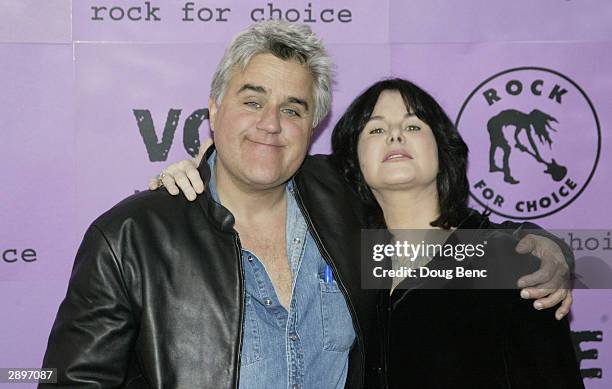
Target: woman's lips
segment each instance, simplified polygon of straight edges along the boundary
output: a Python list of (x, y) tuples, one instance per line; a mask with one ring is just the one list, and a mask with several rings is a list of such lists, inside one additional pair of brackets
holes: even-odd
[(401, 151), (394, 151), (389, 153), (384, 157), (384, 158), (382, 162), (388, 162), (405, 160), (409, 159), (413, 159), (412, 156), (405, 152)]

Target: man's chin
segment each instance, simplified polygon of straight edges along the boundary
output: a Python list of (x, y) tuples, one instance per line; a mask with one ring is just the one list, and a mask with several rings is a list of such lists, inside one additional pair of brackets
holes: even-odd
[(292, 175), (268, 174), (249, 174), (245, 176), (247, 184), (255, 189), (263, 190), (272, 189), (285, 185), (291, 176)]

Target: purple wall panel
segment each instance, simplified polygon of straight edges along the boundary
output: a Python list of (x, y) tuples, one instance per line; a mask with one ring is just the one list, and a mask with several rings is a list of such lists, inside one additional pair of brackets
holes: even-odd
[(0, 42), (24, 42), (71, 43), (71, 0), (1, 0), (0, 5)]
[(403, 43), (419, 42), (430, 43), (453, 42), (490, 42), (525, 41), (595, 41), (610, 40), (612, 36), (612, 28), (609, 23), (612, 18), (612, 8), (607, 0), (580, 1), (564, 0), (541, 0), (537, 1), (525, 0), (506, 1), (472, 0), (455, 1), (451, 0), (413, 0), (409, 1), (391, 1), (390, 6), (390, 42)]
[[(372, 82), (388, 75), (406, 77), (425, 88), (440, 101), (454, 121), (460, 117), (459, 127), (471, 147), (471, 183), (484, 177), (488, 185), (504, 198), (504, 206), (498, 206), (496, 220), (512, 214), (519, 198), (541, 199), (565, 181), (553, 181), (542, 163), (514, 147), (509, 164), (519, 184), (505, 183), (501, 174), (488, 172), (488, 119), (510, 108), (527, 114), (536, 108), (554, 117), (551, 148), (537, 144), (545, 161), (555, 161), (567, 168), (567, 177), (584, 186), (593, 167), (598, 141), (601, 149), (598, 165), (585, 189), (567, 207), (549, 206), (557, 212), (532, 220), (544, 227), (562, 229), (609, 229), (612, 211), (606, 204), (612, 166), (608, 152), (612, 147), (608, 129), (612, 123), (612, 42), (612, 6), (605, 0), (586, 2), (561, 0), (498, 2), (479, 0), (454, 1), (444, 0), (381, 1), (251, 0), (211, 1), (0, 0), (0, 119), (0, 133), (3, 188), (0, 192), (0, 253), (10, 260), (0, 260), (0, 309), (5, 314), (0, 329), (0, 367), (34, 367), (40, 364), (48, 333), (66, 286), (75, 252), (86, 227), (101, 213), (136, 190), (145, 189), (147, 180), (170, 162), (189, 157), (183, 142), (187, 117), (195, 121), (206, 107), (212, 73), (231, 36), (246, 27), (254, 16), (274, 14), (306, 21), (324, 39), (337, 67), (331, 116), (319, 128), (310, 153), (329, 153), (331, 129), (351, 100)], [(597, 349), (597, 360), (582, 360), (582, 369), (604, 368), (603, 379), (587, 379), (588, 389), (609, 388), (612, 360), (610, 290), (576, 291), (571, 328), (590, 339), (578, 345), (581, 350)], [(176, 129), (168, 148), (147, 146), (138, 123), (150, 119), (152, 127), (148, 134), (161, 140), (169, 113), (176, 115)], [(490, 105), (482, 93), (493, 88), (501, 98)], [(201, 140), (209, 134), (207, 120), (196, 127)], [(556, 84), (567, 92), (556, 91), (561, 103), (548, 96)], [(591, 104), (598, 117), (601, 137), (597, 132)], [(33, 258), (29, 248), (36, 251), (36, 261), (26, 262), (20, 257)], [(503, 134), (512, 140), (512, 128), (503, 127)], [(511, 71), (525, 66), (547, 69)], [(494, 198), (481, 200), (495, 208)], [(540, 216), (547, 212), (533, 212), (528, 216)], [(187, 137), (188, 149), (195, 141)]]
[[(3, 252), (8, 249), (14, 249), (18, 252), (6, 253), (0, 265), (0, 281), (11, 280), (45, 280), (49, 278), (65, 278), (75, 251), (78, 234), (74, 223), (76, 191), (74, 183), (75, 161), (72, 87), (73, 83), (72, 60), (72, 48), (68, 45), (34, 45), (0, 44), (0, 82), (2, 114), (0, 124), (3, 149), (1, 158), (3, 169), (3, 188), (0, 194), (1, 243)], [(23, 261), (23, 252), (32, 249), (36, 255), (27, 252)]]
[(78, 243), (83, 232), (76, 227), (75, 218), (76, 193), (75, 188), (76, 164), (74, 143), (72, 45), (0, 44), (0, 104), (2, 111), (0, 118), (0, 137), (3, 148), (0, 158), (3, 169), (0, 197), (0, 272), (0, 309), (2, 320), (0, 328), (0, 367), (36, 367), (40, 365), (51, 324), (64, 293)]
[[(6, 281), (0, 282), (0, 293), (3, 297), (0, 301), (0, 308), (3, 312), (0, 330), (0, 345), (2, 349), (0, 356), (0, 367), (7, 368), (35, 368), (41, 365), (47, 343), (49, 333), (59, 305), (65, 294), (67, 286), (67, 278), (59, 280), (23, 281)], [(36, 384), (19, 384), (18, 388), (35, 388)], [(0, 388), (15, 388), (15, 384), (0, 384)]]

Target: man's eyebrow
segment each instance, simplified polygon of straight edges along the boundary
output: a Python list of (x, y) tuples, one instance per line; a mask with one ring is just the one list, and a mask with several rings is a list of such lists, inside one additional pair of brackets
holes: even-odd
[(244, 91), (250, 91), (262, 94), (266, 94), (267, 92), (265, 88), (261, 86), (250, 84), (246, 83), (248, 84), (244, 84), (238, 91), (238, 94), (243, 92)]
[[(267, 94), (267, 91), (265, 87), (246, 83), (238, 90), (238, 94), (239, 94), (245, 91), (250, 91), (261, 94)], [(303, 106), (307, 113), (309, 110), (309, 104), (303, 99), (296, 97), (287, 97), (287, 102), (297, 104)]]
[(308, 103), (304, 100), (296, 97), (289, 97), (287, 100), (288, 102), (296, 104), (303, 106), (303, 107), (307, 113), (309, 111), (309, 107)]

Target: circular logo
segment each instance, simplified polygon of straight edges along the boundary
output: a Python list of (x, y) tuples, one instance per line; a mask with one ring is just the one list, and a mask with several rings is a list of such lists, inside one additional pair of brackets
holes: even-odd
[(456, 125), (470, 148), (469, 171), (471, 197), (482, 206), (503, 217), (517, 219), (532, 219), (544, 217), (559, 211), (574, 201), (584, 190), (594, 174), (599, 158), (601, 143), (601, 134), (599, 122), (595, 109), (585, 92), (571, 79), (557, 71), (536, 67), (522, 67), (506, 70), (494, 75), (483, 82), (468, 96), (457, 117)]

